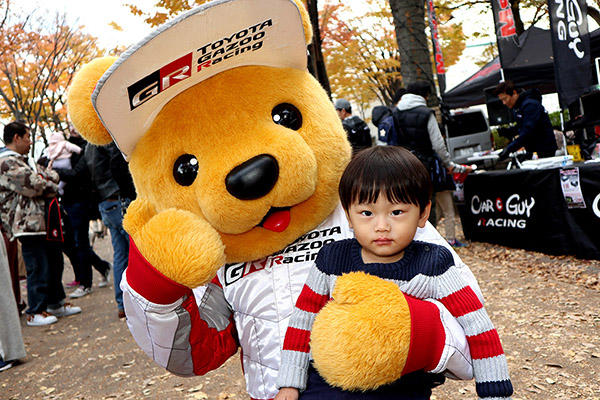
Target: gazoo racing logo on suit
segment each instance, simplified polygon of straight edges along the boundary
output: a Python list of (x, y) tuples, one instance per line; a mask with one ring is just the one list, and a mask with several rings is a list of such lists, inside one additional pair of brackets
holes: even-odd
[(470, 208), (473, 215), (486, 214), (501, 214), (485, 218), (481, 217), (477, 222), (477, 227), (506, 228), (526, 229), (527, 221), (531, 216), (532, 210), (535, 205), (535, 199), (532, 197), (522, 197), (518, 194), (512, 194), (503, 202), (501, 196), (494, 199), (483, 199), (476, 195), (471, 198)]
[(134, 83), (127, 88), (130, 106), (130, 110), (133, 110), (165, 90), (203, 70), (219, 63), (236, 57), (244, 53), (256, 51), (261, 49), (269, 28), (273, 26), (272, 20), (268, 19), (233, 33), (213, 42), (205, 43), (195, 50), (171, 62)]
[(264, 259), (256, 261), (242, 263), (228, 264), (224, 267), (224, 280), (226, 286), (233, 284), (242, 278), (254, 272), (262, 270), (268, 267), (275, 267), (278, 265), (314, 261), (319, 251), (324, 245), (334, 242), (341, 234), (341, 227), (336, 226), (317, 230), (312, 231), (300, 237), (293, 243), (281, 251)]

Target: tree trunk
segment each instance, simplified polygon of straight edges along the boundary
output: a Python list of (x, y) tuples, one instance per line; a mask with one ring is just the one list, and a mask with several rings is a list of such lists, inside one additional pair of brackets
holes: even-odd
[(521, 0), (513, 0), (511, 3), (511, 9), (512, 9), (516, 32), (517, 36), (520, 36), (524, 31), (524, 24), (520, 14), (520, 6)]
[(326, 91), (331, 99), (331, 90), (322, 53), (321, 44), (321, 39), (319, 25), (319, 20), (317, 4), (317, 0), (306, 0), (307, 8), (311, 21), (313, 32), (313, 36), (312, 43), (308, 46), (309, 52), (308, 68), (310, 72), (319, 82)]
[[(405, 86), (420, 79), (429, 82), (432, 94), (436, 93), (433, 75), (433, 71), (426, 33), (425, 32), (425, 9), (424, 0), (388, 0), (393, 17), (401, 64), (400, 69), (403, 82)], [(434, 106), (438, 104), (437, 96), (431, 95), (428, 100), (429, 106)]]

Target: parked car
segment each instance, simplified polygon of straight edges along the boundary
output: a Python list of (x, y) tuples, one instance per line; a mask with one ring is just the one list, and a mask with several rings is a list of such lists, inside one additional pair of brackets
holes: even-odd
[(476, 110), (458, 111), (453, 111), (447, 119), (445, 126), (445, 133), (447, 146), (451, 157), (454, 162), (462, 164), (466, 164), (468, 159), (473, 153), (486, 151), (492, 149), (493, 144), (491, 132), (486, 118), (482, 111), (475, 109)]

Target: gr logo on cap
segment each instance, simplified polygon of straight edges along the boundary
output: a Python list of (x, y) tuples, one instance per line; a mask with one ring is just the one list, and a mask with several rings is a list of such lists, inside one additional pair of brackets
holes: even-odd
[(103, 75), (92, 94), (92, 103), (100, 119), (121, 151), (127, 156), (131, 154), (137, 142), (149, 128), (161, 109), (172, 99), (185, 90), (221, 72), (241, 66), (257, 65), (305, 70), (307, 63), (306, 41), (300, 12), (295, 3), (289, 0), (220, 0), (207, 3), (180, 16), (156, 30), (142, 41), (128, 49)]

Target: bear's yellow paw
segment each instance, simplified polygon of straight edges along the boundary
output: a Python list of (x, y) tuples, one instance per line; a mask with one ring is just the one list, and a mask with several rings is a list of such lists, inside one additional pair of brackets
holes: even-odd
[(329, 384), (348, 390), (369, 390), (395, 381), (400, 378), (407, 358), (410, 341), (410, 329), (411, 323), (408, 305), (398, 286), (391, 282), (360, 272), (342, 275), (337, 281), (332, 295), (333, 299), (319, 312), (313, 325), (310, 344), (315, 366), (319, 372)]
[(149, 214), (151, 210), (141, 205), (136, 208), (127, 226), (136, 245), (142, 255), (159, 271), (172, 280), (188, 287), (193, 288), (207, 283), (215, 276), (216, 272), (225, 262), (225, 248), (218, 233), (210, 224), (200, 217), (188, 211), (173, 209), (162, 211), (142, 223)]
[(146, 200), (137, 197), (128, 207), (123, 220), (123, 227), (132, 237), (137, 235), (140, 230), (156, 213), (154, 207)]

